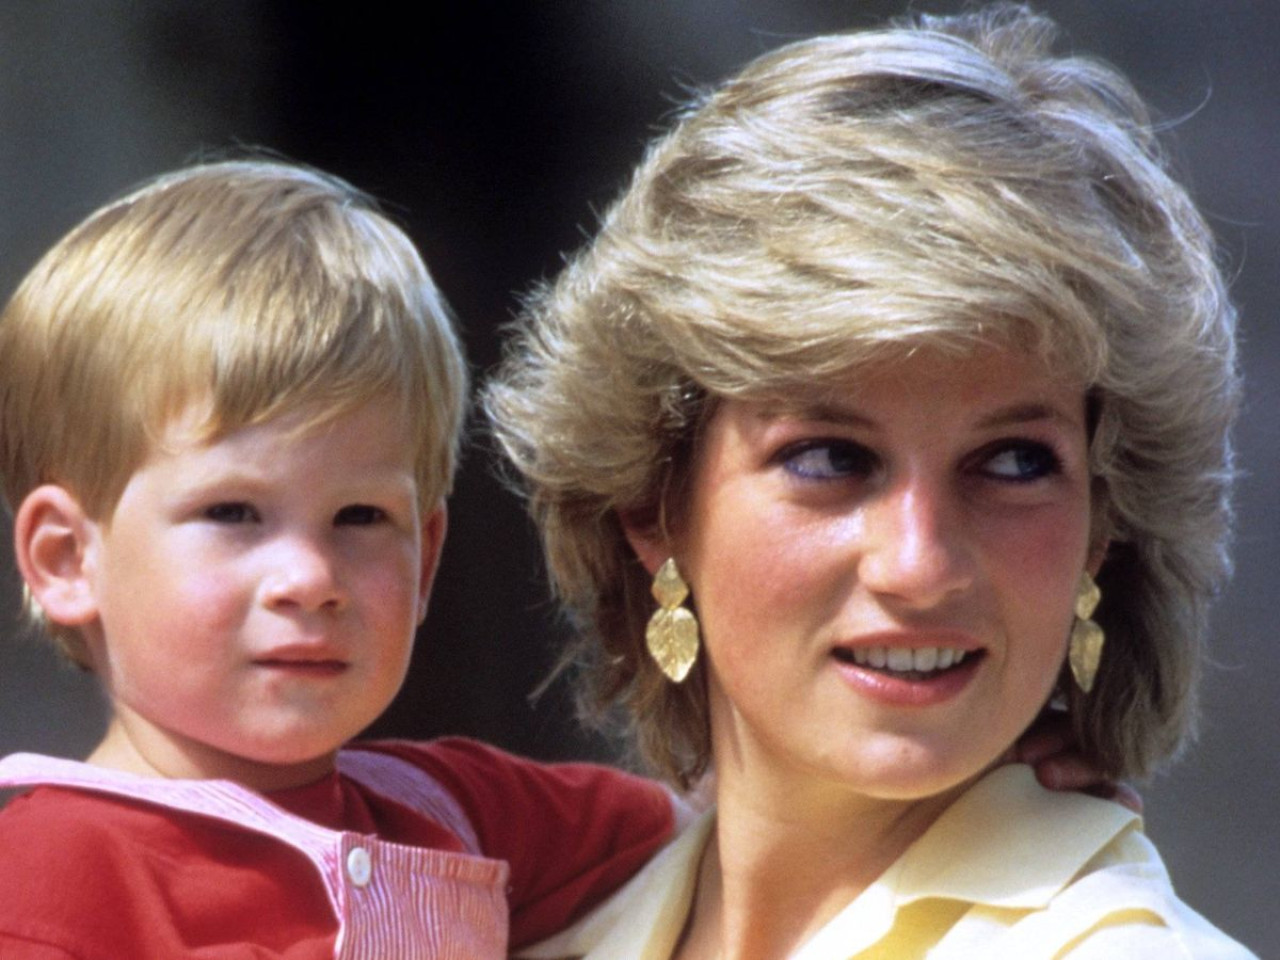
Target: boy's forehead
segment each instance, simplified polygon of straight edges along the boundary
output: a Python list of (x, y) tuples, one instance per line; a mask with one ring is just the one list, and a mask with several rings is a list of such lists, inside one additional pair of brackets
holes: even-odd
[(237, 422), (233, 421), (207, 397), (185, 404), (160, 422), (152, 432), (151, 451), (172, 454), (220, 448), (252, 447), (263, 443), (320, 448), (335, 442), (348, 443), (355, 432), (372, 443), (381, 443), (400, 458), (412, 462), (419, 444), (407, 406), (394, 396), (380, 395), (363, 400), (342, 404), (314, 401), (291, 405)]

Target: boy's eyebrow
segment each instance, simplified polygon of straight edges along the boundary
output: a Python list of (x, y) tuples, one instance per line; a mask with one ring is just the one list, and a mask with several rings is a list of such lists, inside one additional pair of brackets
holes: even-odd
[[(226, 494), (231, 497), (254, 496), (264, 492), (273, 492), (279, 489), (279, 480), (266, 471), (255, 469), (252, 465), (239, 463), (201, 473), (182, 485), (182, 499), (188, 501)], [(334, 491), (340, 493), (345, 489), (356, 499), (366, 494), (411, 492), (417, 488), (417, 478), (411, 472), (393, 468), (382, 470), (375, 466)]]
[(206, 497), (228, 495), (238, 497), (244, 495), (253, 495), (270, 487), (270, 481), (265, 476), (251, 472), (240, 465), (232, 469), (206, 472), (180, 483), (181, 500), (188, 501), (200, 500)]

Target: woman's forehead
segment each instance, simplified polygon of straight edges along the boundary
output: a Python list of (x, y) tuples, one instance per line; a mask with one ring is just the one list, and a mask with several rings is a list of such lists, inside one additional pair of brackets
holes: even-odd
[(891, 391), (909, 398), (913, 394), (925, 399), (941, 389), (977, 400), (987, 397), (996, 386), (1026, 394), (1067, 392), (1084, 396), (1090, 384), (1079, 371), (1080, 364), (1065, 353), (1054, 354), (997, 342), (957, 349), (947, 345), (923, 344), (858, 360), (843, 368), (806, 375), (803, 371), (760, 389), (748, 388), (730, 393), (723, 399), (737, 399), (781, 410), (830, 410), (836, 416), (869, 395)]

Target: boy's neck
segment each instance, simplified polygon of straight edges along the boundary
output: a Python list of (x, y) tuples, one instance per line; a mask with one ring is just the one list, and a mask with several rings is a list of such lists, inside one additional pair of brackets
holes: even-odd
[(236, 756), (193, 742), (175, 743), (170, 740), (155, 742), (134, 729), (117, 715), (111, 721), (103, 739), (86, 759), (88, 764), (141, 776), (171, 779), (214, 779), (232, 781), (262, 794), (302, 786), (322, 779), (335, 769), (336, 753), (297, 763), (281, 764), (262, 763)]

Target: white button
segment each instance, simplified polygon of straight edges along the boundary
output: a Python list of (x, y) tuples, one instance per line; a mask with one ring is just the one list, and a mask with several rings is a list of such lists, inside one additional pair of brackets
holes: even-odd
[(361, 887), (365, 886), (371, 881), (372, 867), (369, 851), (361, 847), (354, 847), (348, 854), (346, 864), (349, 877), (355, 885)]

